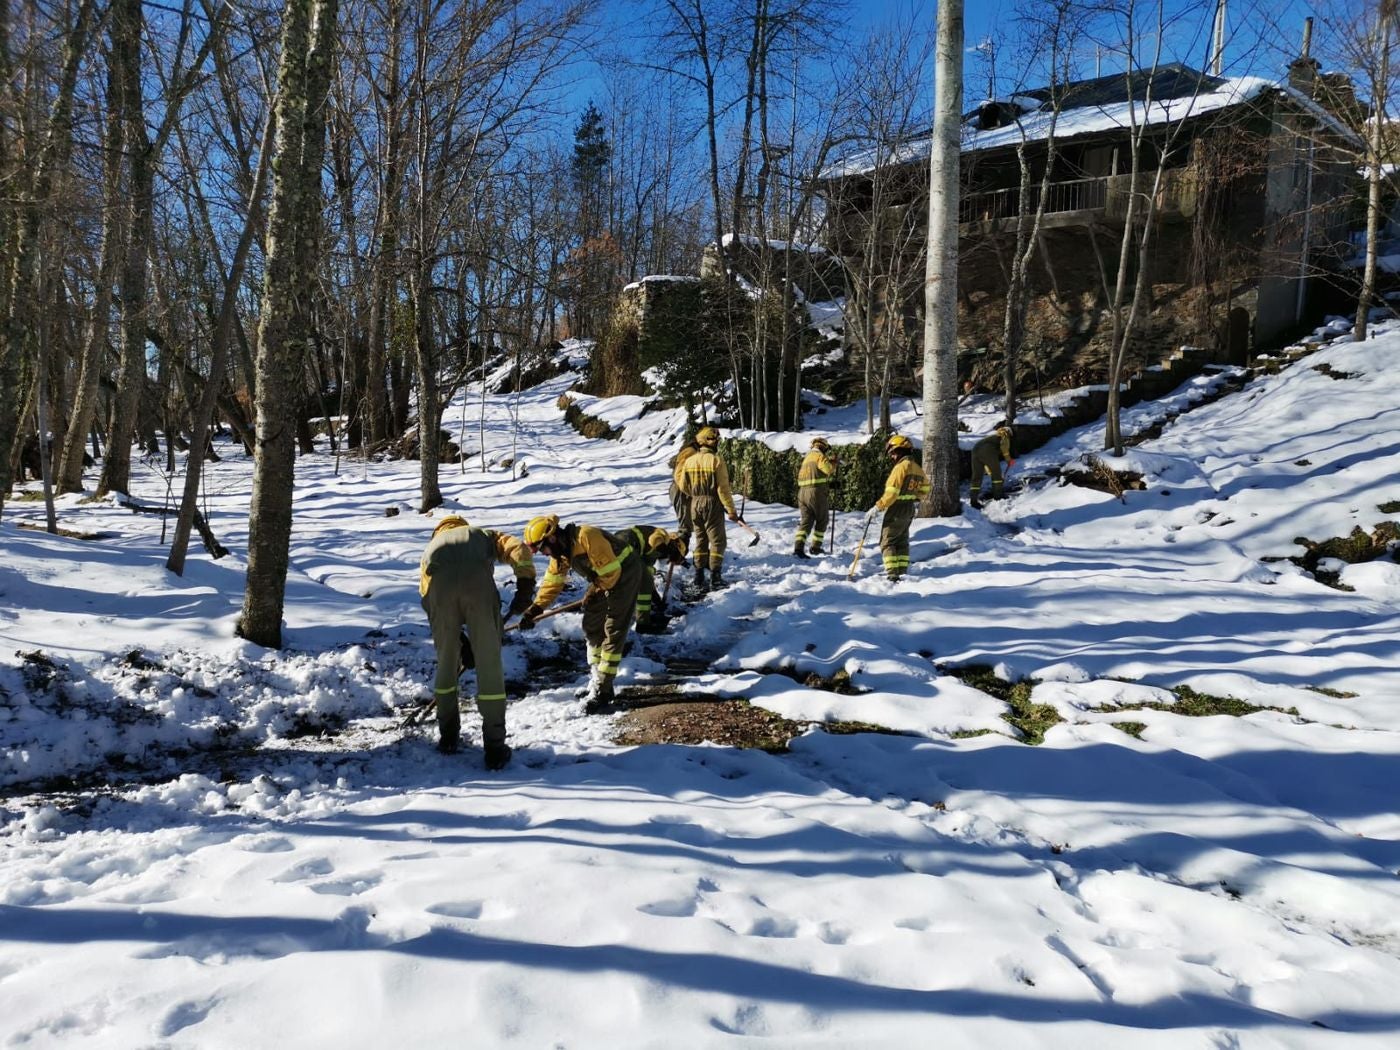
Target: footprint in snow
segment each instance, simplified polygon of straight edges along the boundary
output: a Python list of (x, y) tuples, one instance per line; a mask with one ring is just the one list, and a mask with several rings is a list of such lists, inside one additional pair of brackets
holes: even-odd
[(274, 835), (246, 835), (234, 840), (233, 845), (247, 852), (260, 853), (286, 852), (295, 849), (293, 844), (286, 836)]
[(307, 881), (311, 879), (327, 875), (334, 871), (334, 865), (327, 857), (310, 859), (296, 864), (281, 874), (273, 877), (272, 881), (285, 883)]
[(382, 881), (382, 875), (375, 873), (364, 873), (312, 884), (308, 888), (319, 894), (346, 896), (357, 896), (379, 885)]
[(202, 1001), (192, 1000), (179, 1003), (168, 1011), (157, 1027), (157, 1035), (163, 1038), (168, 1038), (185, 1029), (202, 1022), (220, 1001), (216, 996)]
[(498, 900), (485, 900), (466, 899), (454, 901), (446, 901), (427, 907), (426, 911), (432, 914), (452, 918), (493, 922), (512, 919), (518, 914), (514, 908)]
[(692, 896), (658, 901), (639, 906), (637, 910), (645, 914), (664, 917), (692, 917), (697, 913), (698, 901), (696, 897)]

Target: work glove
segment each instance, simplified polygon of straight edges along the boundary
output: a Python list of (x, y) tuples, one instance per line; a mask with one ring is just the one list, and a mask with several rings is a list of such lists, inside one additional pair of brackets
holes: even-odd
[(507, 618), (522, 614), (531, 606), (533, 597), (533, 587), (520, 586), (510, 603), (507, 613)]
[(874, 523), (880, 513), (880, 509), (877, 507), (872, 507), (867, 513), (865, 519), (867, 526)]
[(543, 610), (532, 604), (524, 610), (517, 625), (518, 629), (523, 630), (529, 630), (534, 627)]
[(728, 520), (733, 523), (739, 523), (740, 519), (736, 513), (729, 513), (728, 516)]

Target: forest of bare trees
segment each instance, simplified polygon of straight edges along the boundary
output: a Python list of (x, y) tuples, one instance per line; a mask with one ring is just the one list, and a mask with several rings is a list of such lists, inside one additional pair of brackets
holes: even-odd
[[(439, 463), (471, 452), (447, 441), (443, 409), (466, 384), (511, 361), (518, 377), (543, 362), (557, 339), (602, 335), (625, 285), (648, 274), (695, 274), (706, 245), (751, 245), (777, 294), (711, 296), (708, 329), (736, 423), (769, 430), (800, 427), (803, 308), (790, 279), (796, 254), (826, 237), (830, 165), (862, 149), (893, 157), (928, 139), (932, 110), (933, 29), (909, 11), (847, 33), (835, 0), (655, 0), (624, 41), (593, 0), (299, 0), (233, 5), (204, 0), (4, 0), (0, 9), (0, 508), (23, 472), (42, 476), (46, 493), (131, 494), (132, 456), (145, 456), (162, 474), (177, 514), (168, 567), (182, 573), (191, 533), (220, 549), (199, 512), (202, 463), (233, 448), (256, 458), (243, 634), (266, 644), (278, 644), (296, 457), (319, 451), (343, 457), (412, 456), (421, 463), (419, 510), (440, 504)], [(872, 303), (905, 300), (939, 274), (883, 263), (923, 249), (927, 215), (876, 208), (841, 289), (856, 305), (845, 343), (862, 370), (870, 430), (889, 426), (891, 389), (915, 382), (921, 317), (875, 327)], [(1115, 24), (1114, 47), (1130, 68), (1153, 68), (1172, 32), (1202, 41), (1156, 7), (1022, 0), (1017, 82), (1059, 85), (1082, 73)], [(1131, 197), (1149, 212), (1130, 221), (1106, 273), (1114, 335), (1114, 390), (1141, 300), (1159, 170), (1133, 160)], [(1004, 326), (1008, 378), (1025, 333), (1025, 279), (1039, 244), (1031, 169), (1025, 164)], [(1367, 14), (1359, 46), (1373, 66), (1387, 59), (1395, 10), (1384, 2)], [(740, 287), (731, 251), (712, 252), (724, 288)], [(1380, 132), (1367, 159), (1380, 182)], [(939, 405), (953, 396), (945, 360)], [(1390, 66), (1378, 65), (1374, 79), (1384, 95)], [(872, 193), (908, 193), (874, 178)], [(944, 316), (939, 338), (957, 352)]]

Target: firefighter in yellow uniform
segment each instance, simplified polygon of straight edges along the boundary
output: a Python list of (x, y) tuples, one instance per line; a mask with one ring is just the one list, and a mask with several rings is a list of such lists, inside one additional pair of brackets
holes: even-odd
[(502, 622), (498, 592), (493, 576), (493, 563), (509, 565), (516, 574), (517, 588), (509, 614), (521, 611), (531, 603), (535, 589), (535, 569), (529, 552), (519, 540), (503, 533), (472, 527), (462, 516), (450, 515), (438, 523), (420, 561), (420, 597), (431, 626), (437, 661), (435, 696), (440, 737), (438, 749), (448, 754), (458, 750), (460, 738), (458, 684), (463, 628), (475, 657), (477, 690), (476, 705), (482, 719), (486, 768), (498, 770), (508, 762), (512, 751), (506, 743), (506, 696), (502, 662)]
[(685, 464), (698, 450), (697, 444), (687, 439), (672, 461), (672, 480), (669, 493), (671, 502), (677, 519), (678, 528), (677, 533), (684, 546), (688, 547), (693, 531), (690, 507), (690, 500), (681, 489), (680, 482)]
[(837, 467), (830, 453), (830, 444), (820, 436), (811, 442), (810, 450), (803, 459), (798, 474), (798, 495), (799, 525), (795, 536), (794, 555), (800, 558), (808, 557), (805, 547), (809, 534), (812, 541), (811, 551), (812, 555), (821, 555), (830, 506), (830, 483)]
[(910, 438), (897, 434), (887, 441), (886, 451), (893, 464), (883, 494), (868, 514), (867, 523), (872, 521), (878, 512), (885, 511), (881, 532), (881, 548), (885, 571), (891, 581), (897, 580), (909, 570), (909, 532), (919, 501), (929, 494), (931, 487), (920, 465), (914, 456), (914, 448)]
[(1012, 429), (1004, 422), (997, 426), (993, 434), (980, 439), (971, 449), (971, 482), (970, 503), (975, 508), (982, 506), (981, 493), (984, 476), (992, 479), (990, 499), (996, 500), (1002, 498), (1004, 481), (1001, 463), (1006, 461), (1008, 469), (1016, 463), (1011, 455)]
[(697, 433), (696, 440), (699, 449), (685, 461), (679, 477), (679, 486), (690, 501), (691, 518), (695, 533), (694, 558), (695, 569), (694, 584), (697, 589), (705, 590), (705, 568), (710, 570), (710, 588), (723, 587), (722, 567), (727, 541), (724, 519), (726, 513), (730, 521), (738, 521), (727, 469), (715, 450), (719, 441), (719, 433), (715, 428), (706, 426)]
[(622, 534), (641, 551), (645, 570), (643, 583), (637, 597), (635, 622), (638, 633), (660, 633), (664, 626), (664, 610), (656, 585), (656, 566), (664, 559), (669, 566), (683, 565), (686, 555), (686, 546), (679, 536), (659, 527), (639, 524), (624, 530)]
[(581, 619), (592, 673), (586, 704), (587, 713), (596, 713), (615, 699), (615, 679), (620, 667), (626, 638), (645, 571), (642, 556), (625, 535), (614, 534), (589, 525), (572, 524), (560, 525), (557, 514), (533, 518), (526, 526), (525, 541), (531, 551), (545, 553), (551, 561), (535, 599), (523, 612), (518, 627), (528, 630), (563, 590), (571, 568), (591, 583)]

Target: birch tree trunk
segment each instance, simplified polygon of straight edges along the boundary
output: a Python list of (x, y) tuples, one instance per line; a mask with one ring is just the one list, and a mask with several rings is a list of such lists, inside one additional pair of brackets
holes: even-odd
[[(279, 68), (272, 192), (265, 249), (265, 272), (257, 363), (257, 438), (249, 528), (247, 581), (237, 633), (255, 644), (280, 648), (292, 519), (296, 409), (304, 362), (304, 347), (296, 338), (307, 329), (298, 315), (309, 308), (314, 275), (296, 267), (306, 255), (305, 240), (314, 236), (320, 205), (319, 173), (304, 172), (307, 135), (324, 135), (325, 92), (335, 33), (336, 0), (286, 0)], [(320, 98), (311, 97), (312, 84), (323, 85)]]
[(1381, 192), (1384, 179), (1383, 170), (1387, 155), (1383, 133), (1386, 127), (1385, 108), (1389, 77), (1389, 51), (1391, 35), (1391, 21), (1395, 16), (1393, 0), (1386, 0), (1380, 4), (1378, 33), (1379, 45), (1377, 90), (1373, 91), (1375, 112), (1370, 120), (1367, 165), (1368, 191), (1365, 262), (1361, 287), (1359, 293), (1353, 335), (1358, 342), (1367, 338), (1370, 305), (1374, 295), (1378, 241), (1381, 223)]
[(957, 339), (958, 231), (964, 23), (962, 0), (944, 0), (938, 5), (937, 19), (934, 126), (930, 154), (929, 224), (925, 282), (923, 466), (931, 484), (931, 493), (921, 509), (930, 516), (952, 516), (960, 513), (956, 367)]

